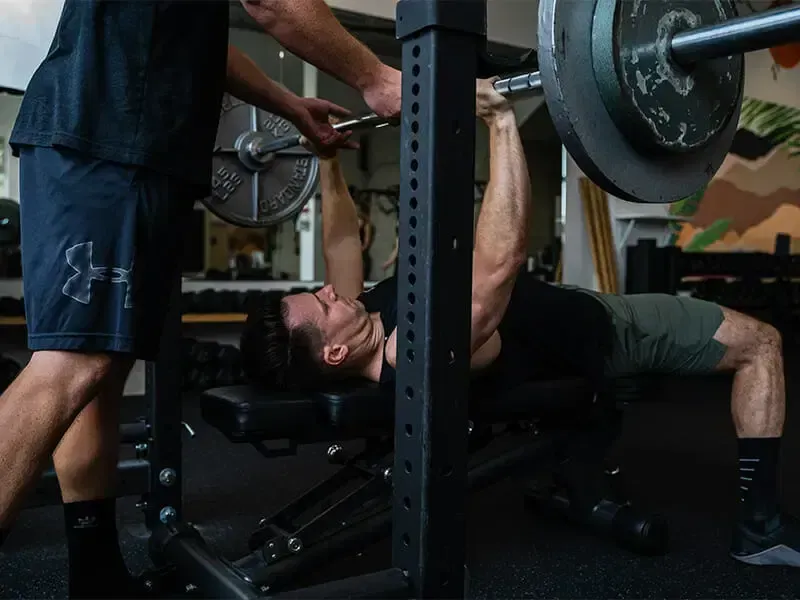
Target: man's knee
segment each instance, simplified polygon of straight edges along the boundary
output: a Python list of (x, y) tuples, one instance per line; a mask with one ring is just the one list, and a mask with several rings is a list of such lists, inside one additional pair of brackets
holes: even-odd
[(36, 382), (53, 390), (53, 394), (69, 399), (71, 407), (79, 410), (108, 385), (113, 385), (121, 375), (129, 370), (130, 360), (123, 355), (105, 354), (89, 354), (66, 351), (38, 351), (33, 354), (25, 370), (34, 377)]
[(779, 331), (773, 326), (767, 323), (759, 322), (757, 337), (759, 346), (762, 350), (782, 353), (782, 337)]
[(727, 367), (740, 367), (755, 360), (766, 359), (774, 362), (782, 360), (782, 338), (780, 332), (772, 325), (743, 314), (724, 308), (725, 315), (724, 322), (720, 327), (715, 338), (729, 348), (723, 361)]

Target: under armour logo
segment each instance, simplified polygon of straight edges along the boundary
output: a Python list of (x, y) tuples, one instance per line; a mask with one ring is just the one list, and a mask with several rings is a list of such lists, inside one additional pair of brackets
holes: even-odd
[(92, 294), (92, 281), (98, 281), (116, 284), (122, 283), (126, 286), (124, 305), (126, 309), (133, 308), (133, 303), (131, 295), (133, 263), (129, 269), (117, 267), (94, 266), (92, 260), (93, 242), (84, 242), (68, 248), (65, 252), (67, 264), (76, 272), (67, 281), (61, 290), (63, 294), (82, 304), (89, 305)]

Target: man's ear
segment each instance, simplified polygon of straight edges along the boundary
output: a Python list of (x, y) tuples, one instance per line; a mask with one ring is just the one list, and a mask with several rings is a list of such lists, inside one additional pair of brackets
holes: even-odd
[(325, 363), (331, 366), (338, 366), (342, 364), (349, 354), (349, 349), (347, 345), (335, 344), (333, 345), (326, 345), (323, 349), (323, 359)]

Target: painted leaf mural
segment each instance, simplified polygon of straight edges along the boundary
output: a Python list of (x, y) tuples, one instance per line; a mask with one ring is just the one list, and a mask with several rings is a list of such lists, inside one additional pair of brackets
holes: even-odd
[(718, 173), (706, 188), (670, 206), (669, 214), (690, 218), (690, 222), (675, 222), (671, 224), (670, 242), (689, 251), (772, 251), (776, 233), (787, 233), (794, 239), (800, 240), (800, 109), (794, 107), (747, 97), (743, 102), (739, 126), (730, 151)]

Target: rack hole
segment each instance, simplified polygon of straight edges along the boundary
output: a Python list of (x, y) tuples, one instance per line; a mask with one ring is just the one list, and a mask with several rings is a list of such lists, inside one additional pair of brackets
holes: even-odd
[(419, 45), (415, 45), (412, 49), (412, 56), (415, 58), (419, 57), (420, 53), (421, 50)]
[(407, 474), (411, 474), (413, 470), (411, 461), (406, 460), (404, 463), (405, 471)]
[(412, 285), (414, 285), (416, 281), (416, 278), (415, 274), (411, 273), (409, 273), (408, 278), (409, 283)]
[(411, 148), (414, 153), (416, 153), (417, 152), (419, 148), (419, 144), (417, 140), (413, 140), (411, 143)]
[(415, 236), (413, 234), (412, 236), (410, 236), (408, 241), (409, 245), (413, 248), (417, 246), (416, 245), (417, 241)]
[(418, 222), (416, 217), (415, 216), (411, 216), (409, 220), (409, 225), (410, 223), (411, 228), (416, 228)]
[(410, 186), (412, 190), (416, 190), (418, 187), (418, 181), (416, 178), (412, 178), (410, 182)]
[[(412, 387), (408, 386), (405, 389), (405, 394), (408, 400), (413, 399), (414, 395), (414, 391)], [(410, 431), (411, 426), (407, 424), (406, 427), (407, 432)]]
[(411, 170), (415, 172), (418, 170), (419, 163), (418, 162), (416, 159), (412, 159), (411, 163), (410, 164)]
[(418, 76), (420, 72), (420, 68), (418, 64), (414, 64), (412, 68), (412, 76), (416, 77)]
[(406, 316), (406, 319), (409, 324), (413, 324), (415, 321), (415, 313), (409, 311)]
[(413, 292), (410, 292), (407, 297), (409, 304), (414, 305), (416, 300), (415, 296)]
[(418, 201), (416, 197), (412, 197), (410, 200), (410, 205), (412, 209), (417, 209), (418, 205)]
[(408, 258), (408, 262), (412, 267), (416, 265), (416, 257), (414, 254), (410, 254)]
[(411, 501), (409, 497), (404, 497), (403, 500), (403, 505), (406, 510), (410, 510), (411, 505)]
[(406, 351), (406, 356), (409, 363), (413, 363), (414, 361), (415, 355), (414, 350), (410, 349)]
[(444, 477), (448, 477), (452, 475), (453, 471), (453, 467), (449, 465), (445, 465), (442, 470), (442, 474)]
[(419, 122), (417, 121), (412, 121), (411, 125), (411, 129), (414, 134), (417, 134), (419, 131)]
[(413, 102), (411, 108), (412, 114), (418, 114), (419, 110), (420, 107), (418, 102)]
[(406, 424), (405, 427), (405, 433), (407, 437), (411, 437), (413, 433), (413, 428), (411, 424)]
[(412, 95), (417, 96), (418, 96), (420, 91), (420, 87), (418, 83), (414, 83), (411, 89)]
[(402, 537), (401, 535), (402, 542), (405, 547), (408, 547), (410, 544), (410, 537), (408, 533), (403, 533)]
[(412, 330), (408, 330), (406, 334), (406, 337), (409, 342), (413, 343), (415, 339), (415, 335), (413, 331)]

